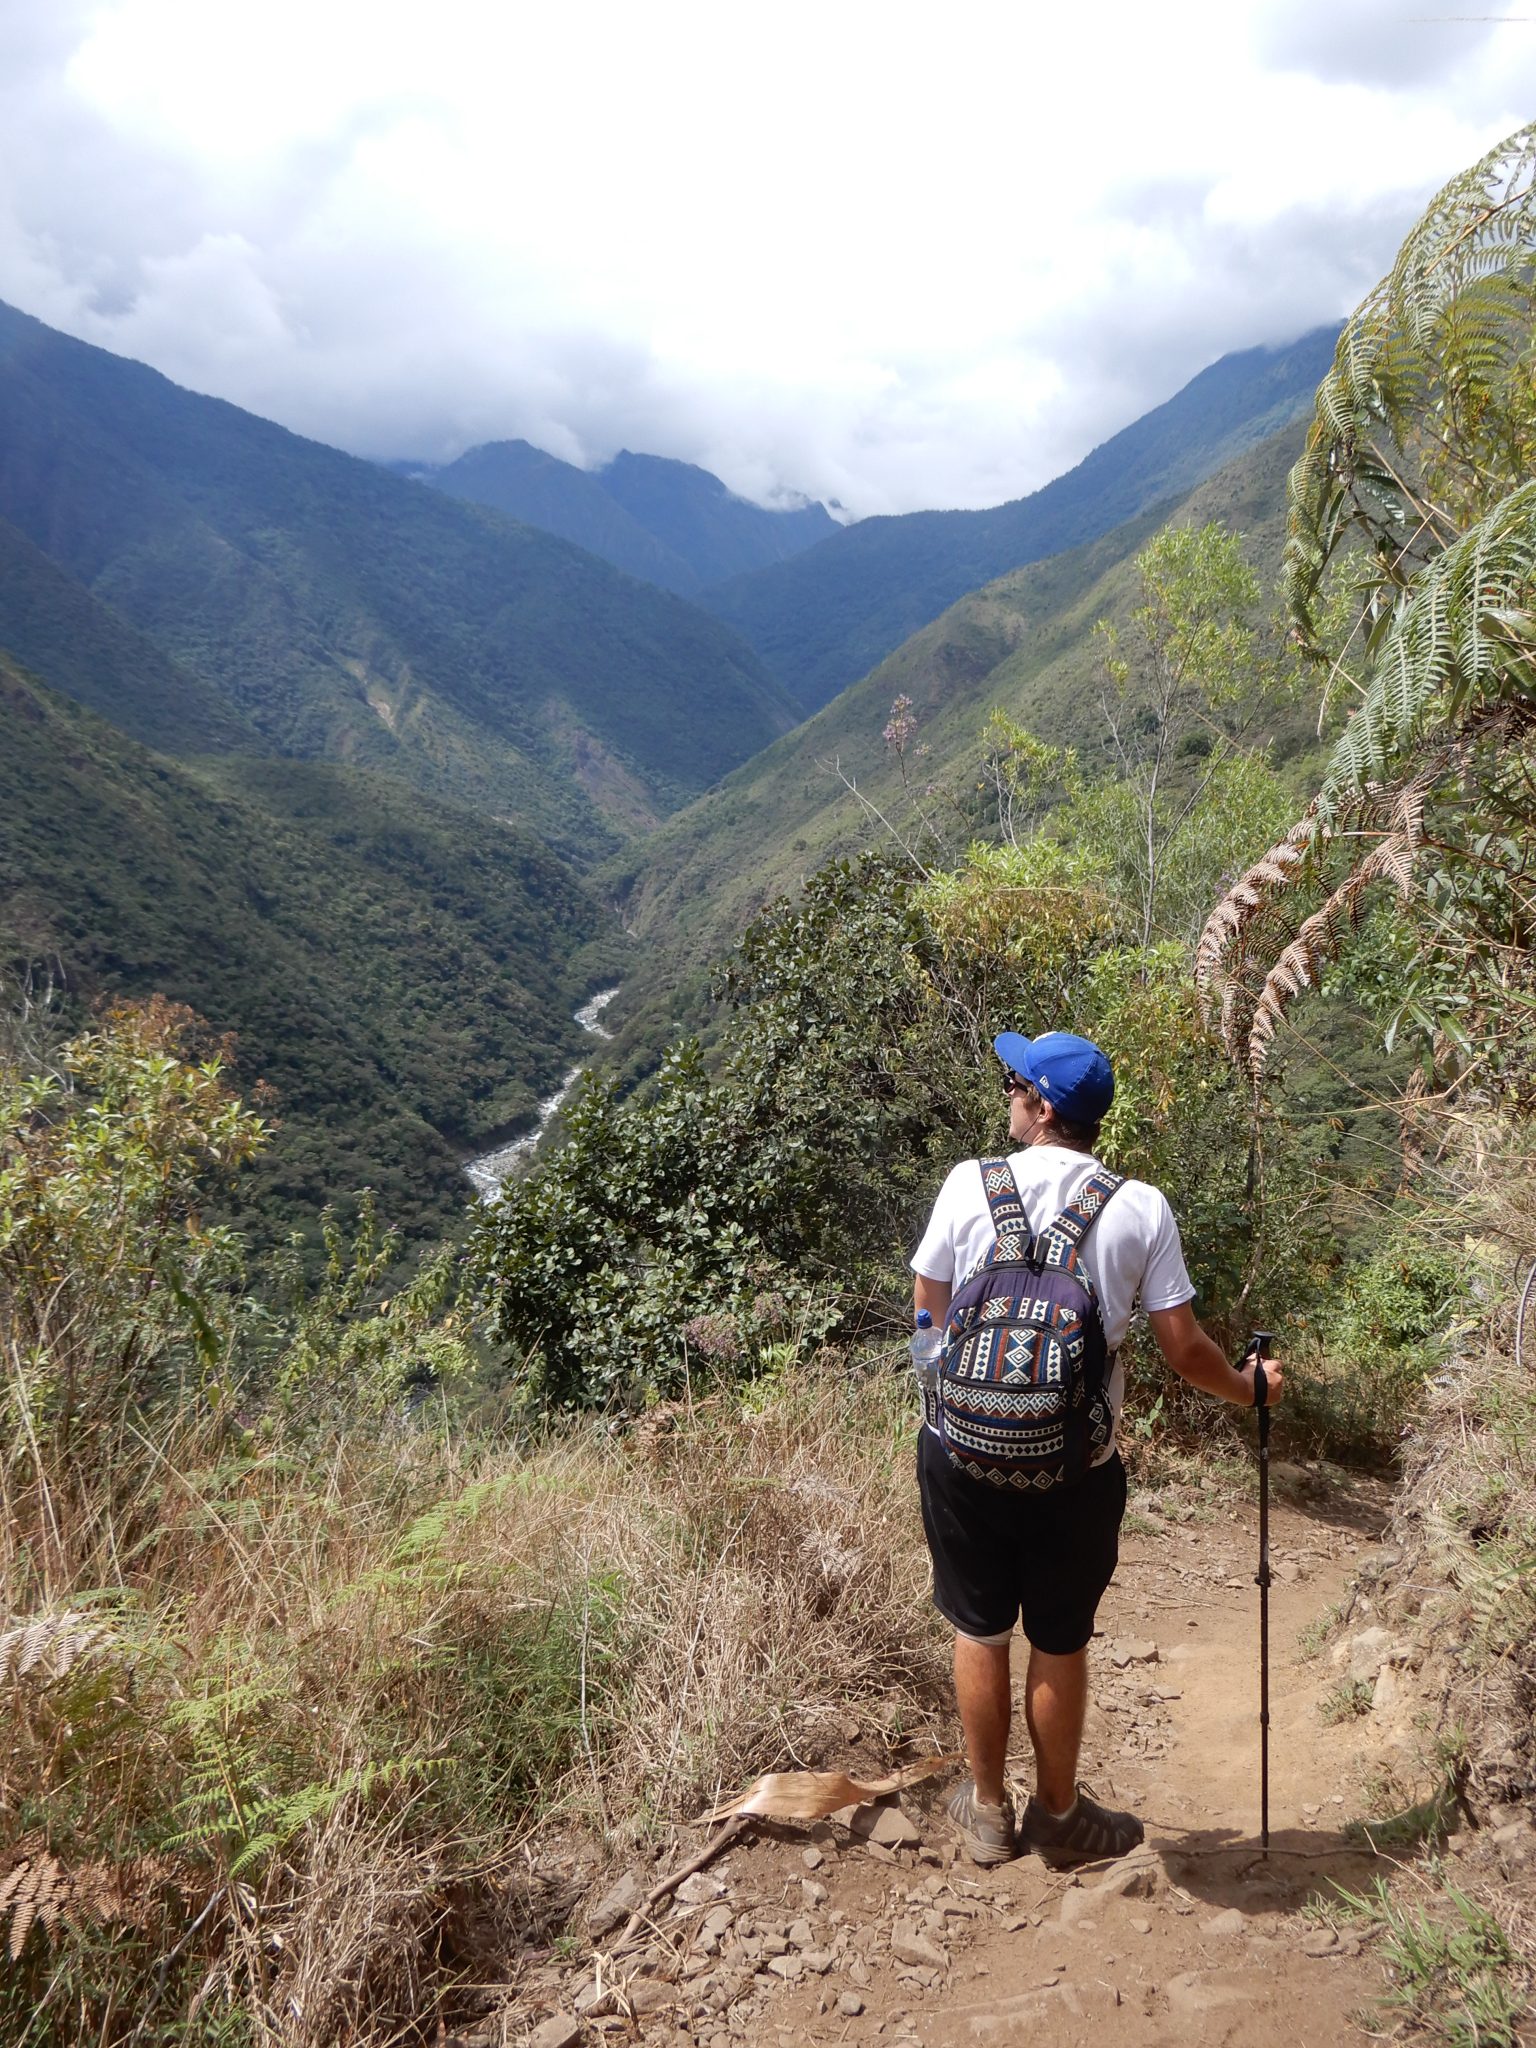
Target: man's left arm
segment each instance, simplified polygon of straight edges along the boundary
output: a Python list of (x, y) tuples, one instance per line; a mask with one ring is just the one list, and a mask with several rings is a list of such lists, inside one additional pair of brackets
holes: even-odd
[[(1148, 1320), (1165, 1362), (1181, 1377), (1211, 1395), (1241, 1405), (1254, 1405), (1254, 1368), (1251, 1362), (1241, 1370), (1234, 1368), (1214, 1340), (1202, 1329), (1188, 1301), (1178, 1306), (1149, 1312)], [(1267, 1401), (1272, 1405), (1283, 1397), (1283, 1372), (1279, 1361), (1268, 1357), (1264, 1362)]]

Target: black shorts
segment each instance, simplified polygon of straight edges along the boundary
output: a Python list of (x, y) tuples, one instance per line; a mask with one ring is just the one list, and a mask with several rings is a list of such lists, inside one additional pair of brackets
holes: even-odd
[(1049, 1654), (1069, 1655), (1084, 1647), (1092, 1635), (1097, 1607), (1117, 1565), (1119, 1530), (1126, 1503), (1126, 1473), (1117, 1453), (1073, 1485), (1039, 1497), (999, 1492), (955, 1469), (939, 1439), (925, 1426), (919, 1430), (917, 1469), (924, 1527), (933, 1563), (935, 1606), (960, 1634), (981, 1641), (1004, 1641), (1020, 1617), (1030, 1644)]

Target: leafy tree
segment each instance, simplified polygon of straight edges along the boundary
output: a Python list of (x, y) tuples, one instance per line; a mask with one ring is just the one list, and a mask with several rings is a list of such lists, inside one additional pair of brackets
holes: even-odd
[(1077, 793), (1079, 802), (1097, 811), (1096, 828), (1114, 855), (1119, 878), (1139, 906), (1139, 943), (1180, 930), (1189, 913), (1188, 892), (1177, 887), (1178, 870), (1189, 865), (1191, 843), (1205, 834), (1246, 781), (1228, 773), (1244, 756), (1240, 732), (1254, 717), (1271, 682), (1257, 634), (1247, 622), (1258, 602), (1258, 581), (1244, 559), (1240, 537), (1213, 522), (1198, 529), (1174, 526), (1162, 530), (1136, 560), (1142, 596), (1125, 637), (1107, 621), (1100, 624), (1106, 682), (1104, 709), (1120, 775)]

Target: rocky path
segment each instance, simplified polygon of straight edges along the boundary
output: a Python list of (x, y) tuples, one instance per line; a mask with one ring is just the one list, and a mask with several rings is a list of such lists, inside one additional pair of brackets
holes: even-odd
[(1355, 2019), (1382, 1983), (1369, 1951), (1307, 1921), (1300, 1909), (1332, 1879), (1355, 1885), (1369, 1878), (1373, 1857), (1344, 1838), (1383, 1745), (1379, 1716), (1326, 1720), (1321, 1706), (1352, 1680), (1364, 1705), (1377, 1675), (1351, 1673), (1352, 1641), (1307, 1655), (1302, 1633), (1339, 1600), (1373, 1544), (1374, 1497), (1361, 1489), (1273, 1512), (1271, 1858), (1259, 1858), (1256, 1537), (1251, 1512), (1200, 1509), (1182, 1524), (1161, 1519), (1143, 1496), (1102, 1618), (1082, 1775), (1099, 1797), (1144, 1816), (1148, 1841), (1125, 1861), (1054, 1874), (1033, 1856), (984, 1872), (957, 1858), (941, 1812), (948, 1779), (910, 1791), (861, 1840), (835, 1824), (764, 1827), (695, 1876), (656, 1915), (648, 1943), (614, 1957), (599, 1911), (592, 1958), (534, 1973), (505, 2036), (555, 2048), (604, 2039), (734, 2048), (741, 2043), (918, 2044), (930, 2048), (1030, 2040), (1242, 2048), (1363, 2038)]

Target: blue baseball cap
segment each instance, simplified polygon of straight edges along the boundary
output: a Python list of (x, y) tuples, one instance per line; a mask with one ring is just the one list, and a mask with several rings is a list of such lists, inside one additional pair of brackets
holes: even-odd
[(1031, 1040), (1018, 1033), (1003, 1032), (994, 1039), (994, 1050), (1006, 1067), (1032, 1084), (1046, 1102), (1071, 1121), (1085, 1124), (1098, 1122), (1110, 1107), (1114, 1094), (1114, 1075), (1109, 1059), (1097, 1045), (1073, 1033), (1053, 1032)]

